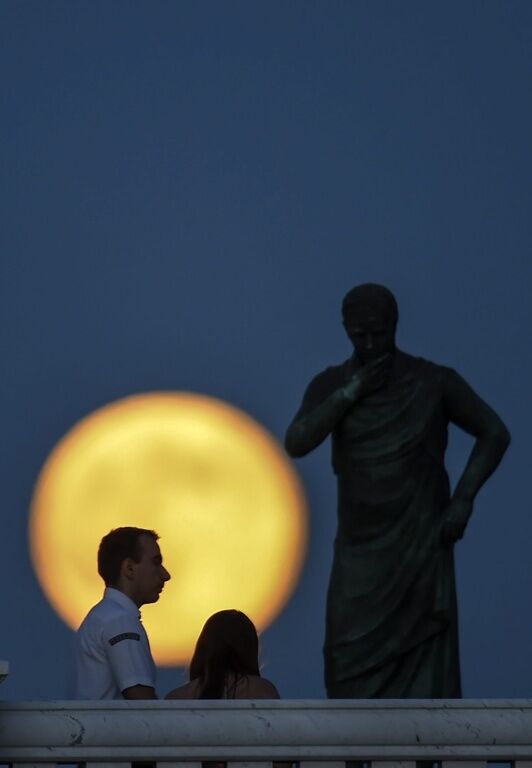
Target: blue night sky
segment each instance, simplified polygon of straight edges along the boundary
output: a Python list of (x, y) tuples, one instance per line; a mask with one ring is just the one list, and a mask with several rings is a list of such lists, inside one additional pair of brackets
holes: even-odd
[[(0, 692), (7, 699), (66, 698), (72, 633), (52, 611), (40, 589), (28, 558), (27, 512), (36, 478), (52, 446), (81, 418), (106, 403), (134, 393), (176, 389), (213, 395), (245, 410), (281, 440), (311, 376), (351, 354), (338, 314), (342, 295), (357, 282), (380, 281), (395, 291), (401, 309), (397, 343), (404, 350), (456, 368), (505, 420), (514, 439), (503, 464), (481, 492), (466, 537), (456, 549), (464, 696), (469, 697), (524, 697), (532, 695), (530, 436), (532, 233), (532, 4), (528, 0), (282, 1), (1, 0), (0, 9), (2, 92), (1, 154), (2, 472), (2, 634), (0, 656), (11, 663), (11, 673)], [(323, 697), (322, 655), (325, 597), (335, 526), (335, 486), (325, 445), (296, 464), (310, 504), (311, 540), (301, 582), (283, 613), (262, 637), (264, 672), (288, 698)], [(452, 479), (462, 466), (472, 441), (452, 429), (447, 463)], [(182, 680), (184, 671), (163, 669), (157, 686), (162, 694)]]

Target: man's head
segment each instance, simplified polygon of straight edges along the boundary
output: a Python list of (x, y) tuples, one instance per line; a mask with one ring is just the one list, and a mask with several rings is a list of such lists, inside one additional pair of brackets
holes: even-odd
[(157, 601), (165, 582), (170, 579), (170, 575), (163, 565), (161, 553), (157, 541), (159, 537), (155, 531), (132, 527), (123, 527), (112, 530), (101, 541), (98, 552), (98, 571), (107, 586), (117, 588), (129, 597), (139, 606)]
[(377, 284), (368, 283), (357, 286), (352, 289), (345, 295), (342, 305), (342, 315), (344, 327), (348, 336), (356, 350), (357, 355), (363, 364), (395, 350), (395, 335), (398, 319), (398, 308), (395, 298), (389, 289)]

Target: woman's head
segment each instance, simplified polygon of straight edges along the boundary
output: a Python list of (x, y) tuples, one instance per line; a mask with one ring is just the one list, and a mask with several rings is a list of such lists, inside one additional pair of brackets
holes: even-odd
[(190, 680), (200, 678), (202, 685), (201, 698), (221, 698), (224, 694), (224, 688), (227, 675), (232, 673), (234, 677), (245, 675), (260, 675), (258, 664), (258, 638), (256, 630), (250, 619), (239, 610), (223, 610), (212, 615), (206, 622), (198, 638), (190, 666)]

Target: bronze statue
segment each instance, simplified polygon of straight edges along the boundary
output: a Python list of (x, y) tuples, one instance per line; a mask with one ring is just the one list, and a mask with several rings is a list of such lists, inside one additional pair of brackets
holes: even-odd
[[(510, 441), (510, 434), (499, 417), (454, 370), (399, 351), (394, 343), (399, 310), (392, 293), (381, 285), (368, 284), (355, 287), (345, 296), (342, 307), (343, 324), (356, 352), (344, 363), (326, 369), (310, 382), (299, 410), (288, 429), (284, 445), (292, 458), (306, 455), (332, 434), (332, 463), (338, 486), (338, 527), (327, 600), (326, 634), (324, 650), (326, 691), (330, 698), (452, 698), (461, 696), (453, 545), (463, 536), (476, 494), (498, 465)], [(444, 463), (449, 421), (476, 438), (472, 452), (452, 495)]]

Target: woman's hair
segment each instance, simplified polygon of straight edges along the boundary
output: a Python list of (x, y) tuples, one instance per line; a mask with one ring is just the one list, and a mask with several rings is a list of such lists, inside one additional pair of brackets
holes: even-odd
[[(222, 610), (212, 615), (206, 622), (198, 638), (190, 665), (190, 680), (200, 679), (200, 699), (213, 699), (234, 697), (239, 677), (250, 675), (260, 676), (258, 664), (258, 638), (256, 630), (250, 619), (239, 610)], [(227, 690), (230, 683), (231, 690)]]

